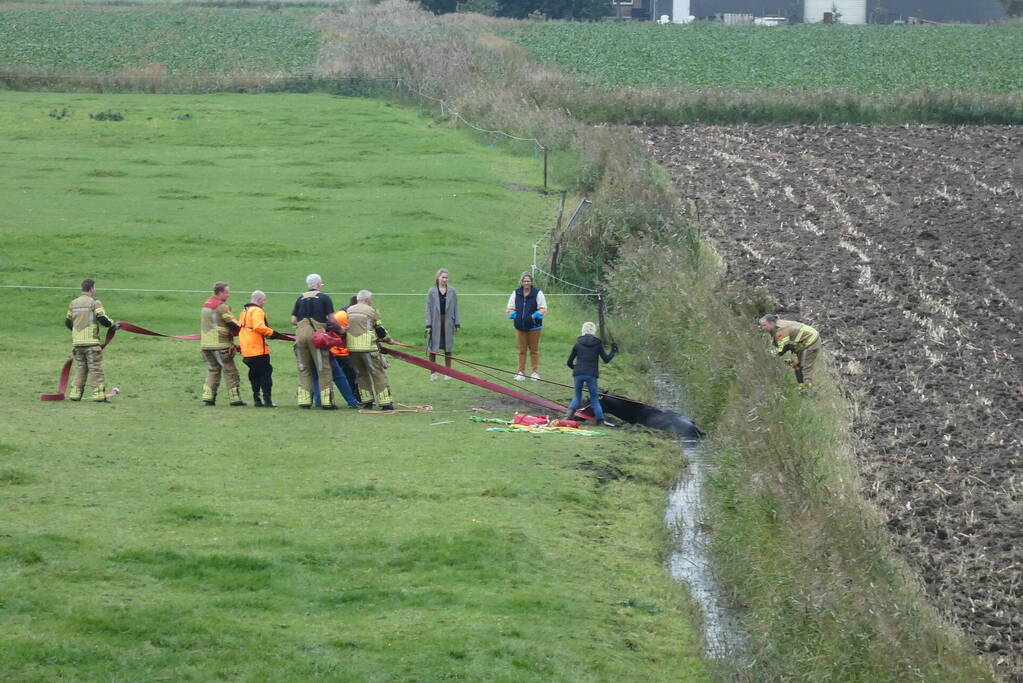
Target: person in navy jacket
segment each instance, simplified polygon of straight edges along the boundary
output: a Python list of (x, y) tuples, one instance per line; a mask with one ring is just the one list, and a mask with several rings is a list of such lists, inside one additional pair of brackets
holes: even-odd
[(587, 387), (594, 415), (597, 420), (606, 424), (599, 396), (599, 391), (597, 379), (599, 375), (599, 358), (608, 363), (616, 356), (618, 348), (613, 342), (610, 354), (605, 353), (602, 340), (595, 336), (596, 327), (592, 321), (582, 324), (581, 335), (577, 340), (567, 361), (568, 367), (572, 369), (575, 393), (566, 416), (570, 420), (582, 401), (582, 390), (584, 383)]
[(508, 301), (506, 311), (509, 318), (513, 320), (518, 347), (518, 371), (514, 379), (521, 382), (524, 378), (527, 349), (530, 355), (532, 373), (531, 378), (539, 381), (539, 341), (543, 326), (543, 320), (547, 312), (547, 303), (543, 292), (533, 286), (533, 280), (530, 272), (523, 272), (520, 278), (519, 286), (511, 295)]

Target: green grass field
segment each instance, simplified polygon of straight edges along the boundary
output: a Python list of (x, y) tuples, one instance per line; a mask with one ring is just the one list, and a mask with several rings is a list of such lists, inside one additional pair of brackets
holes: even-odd
[[(539, 185), (541, 168), (532, 157), (510, 157), (388, 103), (323, 96), (96, 96), (5, 93), (0, 113), (0, 190), (2, 194), (0, 284), (45, 288), (3, 288), (0, 429), (0, 670), (5, 680), (579, 680), (697, 680), (707, 678), (686, 596), (664, 571), (663, 491), (681, 465), (676, 449), (649, 435), (617, 432), (594, 438), (488, 433), (464, 411), (480, 405), (508, 418), (518, 406), (456, 381), (431, 383), (423, 370), (396, 363), (390, 374), (399, 403), (434, 406), (433, 413), (368, 416), (350, 410), (301, 412), (292, 404), (296, 373), (289, 343), (273, 342), (277, 410), (201, 406), (198, 397), (205, 372), (196, 343), (118, 333), (104, 359), (109, 382), (123, 390), (110, 404), (42, 402), (70, 348), (62, 317), (81, 277), (92, 276), (111, 316), (174, 335), (195, 331), (204, 294), (217, 278), (231, 282), (236, 311), (253, 287), (267, 290), (269, 320), (282, 329), (307, 272), (321, 272), (336, 302), (362, 287), (374, 290), (387, 327), (401, 342), (421, 342), (424, 295), (438, 266), (446, 266), (462, 296), (463, 326), (455, 352), (492, 365), (512, 366), (515, 353), (503, 301), (530, 259), (532, 242), (553, 220), (556, 199), (509, 187)], [(571, 299), (552, 296), (542, 373), (566, 382), (564, 358), (588, 311)], [(631, 389), (627, 358), (608, 366), (606, 383)], [(98, 121), (88, 114), (120, 111), (123, 121)]]
[(171, 76), (212, 75), (243, 71), (250, 72), (290, 73), (310, 70), (320, 42), (311, 26), (312, 10), (289, 7), (282, 11), (247, 8), (194, 8), (159, 6), (109, 6), (0, 4), (0, 68), (31, 68), (102, 73), (158, 66)]
[(917, 27), (875, 26), (813, 26), (769, 27), (700, 25), (684, 26), (610, 23), (548, 23), (528, 25), (515, 38), (530, 50), (536, 60), (553, 63), (591, 83), (607, 86), (637, 86), (719, 88), (743, 91), (807, 91), (837, 89), (863, 94), (885, 94), (922, 89), (1012, 93), (1023, 87), (1023, 25), (985, 26), (961, 25)]

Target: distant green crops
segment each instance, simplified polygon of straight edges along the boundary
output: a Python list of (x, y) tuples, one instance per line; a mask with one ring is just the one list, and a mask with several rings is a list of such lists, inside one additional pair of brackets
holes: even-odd
[(111, 72), (130, 67), (145, 67), (159, 63), (170, 75), (227, 73), (233, 71), (296, 71), (310, 68), (318, 48), (317, 38), (305, 20), (306, 12), (283, 13), (237, 9), (217, 10), (203, 9), (93, 8), (55, 6), (47, 8), (0, 9), (0, 68), (23, 67), (79, 70), (93, 72)]
[(872, 26), (808, 26), (774, 27), (696, 25), (690, 26), (609, 23), (593, 24), (549, 24), (529, 26), (517, 38), (539, 61), (552, 62), (594, 84), (612, 85), (716, 87), (739, 90), (804, 90), (841, 89), (863, 94), (892, 93), (923, 88), (1004, 93), (1023, 89), (1023, 26), (940, 26), (918, 27)]

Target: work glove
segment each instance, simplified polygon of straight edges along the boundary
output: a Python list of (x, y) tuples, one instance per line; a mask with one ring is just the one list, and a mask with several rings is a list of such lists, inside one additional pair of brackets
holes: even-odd
[(616, 354), (619, 350), (618, 344), (613, 342), (611, 345), (611, 351)]
[(427, 334), (431, 334), (432, 332), (432, 326), (426, 326), (426, 328), (425, 329)]
[(517, 312), (513, 311), (514, 312), (509, 313), (507, 317), (510, 319), (514, 319), (513, 320), (517, 318)]
[(115, 322), (111, 325), (111, 329), (116, 330), (114, 331), (121, 329), (121, 325), (120, 322)]
[(567, 368), (574, 370), (574, 364), (567, 362), (566, 361), (566, 365), (569, 367)]
[(537, 311), (532, 314), (532, 318), (538, 320), (542, 320), (544, 317), (544, 315), (538, 311)]

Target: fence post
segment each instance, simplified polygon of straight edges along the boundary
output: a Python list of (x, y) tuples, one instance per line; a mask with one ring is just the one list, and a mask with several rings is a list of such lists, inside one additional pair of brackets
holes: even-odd
[(599, 330), (600, 338), (605, 344), (607, 339), (606, 333), (604, 301), (602, 295), (598, 293), (597, 296), (597, 306)]
[(543, 190), (546, 195), (548, 191), (548, 151), (545, 146), (543, 149)]

